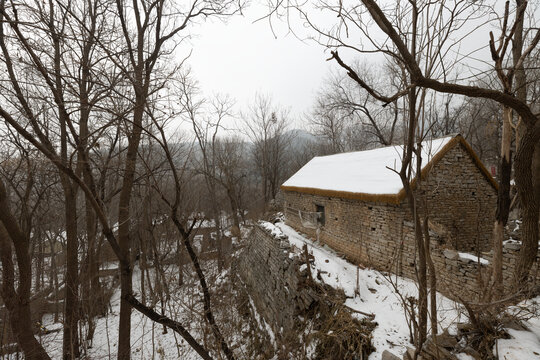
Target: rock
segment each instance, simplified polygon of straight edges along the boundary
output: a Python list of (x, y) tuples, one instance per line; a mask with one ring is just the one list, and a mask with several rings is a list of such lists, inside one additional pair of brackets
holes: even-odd
[[(407, 350), (403, 355), (403, 360), (412, 360), (414, 359), (415, 349), (408, 347), (407, 346)], [(417, 359), (417, 360), (421, 360), (423, 359), (421, 355), (419, 355)]]
[(384, 350), (382, 354), (381, 360), (400, 360), (400, 358), (389, 351), (388, 350)]
[(422, 350), (423, 350), (421, 354), (424, 358), (428, 359), (432, 359), (432, 358), (440, 360), (458, 360), (458, 358), (440, 345), (436, 345), (430, 337), (425, 343)]
[(478, 351), (469, 346), (468, 346), (463, 349), (463, 353), (464, 353), (471, 356), (476, 360), (482, 360), (482, 357)]
[(502, 325), (504, 328), (522, 331), (528, 331), (529, 329), (519, 320), (515, 318), (509, 317), (504, 317), (502, 321)]
[(457, 326), (458, 334), (462, 334), (465, 333), (465, 334), (469, 332), (473, 329), (473, 326), (471, 324), (467, 323), (458, 323)]
[(505, 249), (514, 250), (520, 250), (521, 246), (521, 243), (515, 242), (507, 242), (509, 243), (505, 243), (504, 246)]
[(443, 254), (446, 258), (451, 259), (453, 260), (458, 258), (459, 256), (458, 252), (455, 251), (450, 249), (444, 249), (443, 252)]
[(446, 328), (442, 333), (436, 336), (436, 343), (438, 346), (443, 347), (448, 349), (452, 349), (456, 347), (458, 343), (456, 337), (452, 336), (448, 332)]

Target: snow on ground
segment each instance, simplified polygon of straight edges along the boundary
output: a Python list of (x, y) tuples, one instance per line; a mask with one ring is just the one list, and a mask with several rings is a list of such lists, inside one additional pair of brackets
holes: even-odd
[[(417, 296), (417, 286), (413, 281), (393, 275), (390, 277), (374, 270), (368, 269), (358, 269), (357, 279), (357, 267), (338, 256), (334, 251), (326, 246), (321, 246), (307, 239), (288, 226), (283, 223), (272, 224), (263, 225), (276, 233), (278, 228), (289, 237), (289, 242), (297, 248), (301, 250), (306, 243), (309, 251), (313, 253), (316, 269), (321, 272), (323, 281), (330, 286), (343, 289), (348, 297), (346, 303), (351, 309), (376, 315), (374, 320), (379, 325), (374, 329), (372, 342), (377, 350), (369, 356), (369, 360), (380, 360), (383, 350), (388, 350), (400, 357), (405, 351), (407, 346), (412, 346), (409, 342), (409, 332), (406, 319), (400, 298), (389, 280), (393, 282), (404, 296)], [(540, 359), (540, 319), (536, 317), (525, 322), (530, 331), (507, 330), (513, 339), (498, 339), (498, 351), (501, 359), (510, 360)], [(446, 328), (452, 335), (457, 332), (456, 323), (468, 321), (459, 304), (437, 293), (439, 325), (441, 330)], [(459, 354), (460, 360), (471, 359), (469, 355)], [(540, 297), (529, 301), (540, 303)], [(528, 304), (520, 304), (522, 309)], [(356, 290), (360, 295), (354, 294)]]
[[(499, 339), (493, 353), (499, 353), (499, 359), (510, 360), (540, 359), (540, 317), (534, 316), (524, 322), (524, 324), (530, 331), (520, 330), (506, 329), (512, 339)], [(511, 308), (510, 312), (523, 315), (523, 309), (530, 315), (538, 314), (538, 310), (540, 310), (540, 296), (533, 299), (526, 300)]]
[[(396, 285), (404, 296), (417, 296), (417, 287), (413, 281), (393, 275), (389, 276), (371, 269), (360, 269), (340, 257), (330, 248), (313, 243), (283, 223), (274, 224), (261, 222), (275, 237), (283, 239), (286, 234), (290, 243), (299, 250), (306, 244), (310, 253), (314, 256), (314, 265), (327, 285), (343, 289), (348, 298), (345, 304), (354, 310), (375, 315), (374, 321), (379, 325), (374, 329), (372, 342), (377, 350), (369, 356), (369, 360), (379, 360), (383, 351), (388, 350), (400, 357), (409, 345), (409, 331), (401, 302), (390, 280)], [(134, 310), (132, 314), (132, 359), (177, 359), (193, 360), (199, 358), (176, 333), (170, 330), (163, 335), (163, 328)], [(507, 329), (513, 339), (500, 339), (494, 349), (494, 354), (498, 351), (500, 359), (511, 360), (540, 359), (540, 318), (534, 317), (524, 322), (530, 331)], [(117, 339), (121, 290), (117, 289), (112, 297), (108, 316), (96, 319), (96, 329), (93, 343), (84, 359), (116, 359)], [(169, 304), (166, 313), (190, 327), (190, 331), (198, 338), (201, 318), (191, 310), (194, 306), (193, 302), (198, 296), (196, 288), (192, 285), (187, 293), (172, 289), (176, 299)], [(456, 322), (467, 321), (458, 304), (438, 294), (438, 314), (440, 322), (440, 330), (447, 328), (451, 334), (456, 334)], [(46, 315), (43, 319), (43, 324), (49, 331), (60, 330), (49, 334), (40, 336), (40, 340), (53, 360), (61, 358), (62, 344), (62, 330), (59, 323), (54, 323), (53, 315)], [(520, 303), (515, 307), (516, 312), (540, 306), (540, 297)], [(139, 294), (141, 271), (136, 267), (134, 272), (133, 283), (135, 291)], [(269, 329), (264, 320), (255, 314), (259, 324)], [(112, 262), (103, 265), (102, 268), (112, 269), (116, 264)], [(459, 353), (459, 360), (468, 360), (473, 358)], [(172, 266), (169, 271), (174, 277), (178, 270)], [(225, 274), (216, 278), (216, 283), (222, 282)]]
[(107, 262), (102, 262), (99, 267), (102, 270), (109, 270), (118, 269), (119, 264), (118, 261), (111, 261)]
[[(132, 359), (177, 359), (194, 360), (199, 358), (180, 336), (169, 329), (167, 334), (163, 334), (163, 327), (155, 323), (137, 311), (133, 309), (131, 320)], [(110, 306), (111, 312), (105, 317), (97, 318), (93, 345), (88, 351), (86, 359), (116, 359), (117, 355), (119, 314), (120, 304), (120, 292), (118, 288), (112, 296)], [(62, 331), (50, 334), (41, 336), (41, 342), (52, 359), (62, 359)], [(175, 309), (167, 309), (167, 314), (177, 314), (181, 316), (172, 316), (178, 320), (182, 319), (188, 320), (189, 316), (180, 313), (184, 310), (179, 306)], [(49, 330), (59, 325), (54, 323), (53, 315), (45, 315), (43, 319), (43, 326)], [(133, 283), (135, 290), (140, 283), (141, 271), (136, 267), (133, 276)], [(184, 320), (185, 325), (191, 323)]]
[[(343, 289), (348, 297), (346, 304), (351, 309), (373, 314), (378, 325), (373, 332), (373, 344), (377, 350), (369, 356), (370, 360), (380, 359), (383, 351), (388, 350), (400, 357), (406, 350), (406, 346), (411, 346), (409, 340), (409, 330), (401, 301), (387, 277), (378, 271), (367, 269), (358, 269), (359, 296), (354, 295), (357, 285), (357, 267), (341, 258), (332, 250), (326, 246), (321, 247), (306, 239), (290, 227), (282, 223), (276, 224), (289, 238), (290, 243), (300, 249), (307, 244), (315, 259), (315, 268), (321, 271), (323, 281), (330, 286)], [(457, 322), (464, 320), (459, 305), (438, 293), (438, 314), (441, 326), (445, 328)], [(390, 277), (404, 296), (417, 296), (417, 288), (414, 282), (404, 278), (394, 276)]]

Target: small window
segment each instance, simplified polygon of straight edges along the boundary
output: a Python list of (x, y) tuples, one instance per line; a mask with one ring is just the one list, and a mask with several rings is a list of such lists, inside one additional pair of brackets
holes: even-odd
[(317, 219), (317, 224), (323, 226), (325, 225), (325, 207), (321, 205), (316, 205)]

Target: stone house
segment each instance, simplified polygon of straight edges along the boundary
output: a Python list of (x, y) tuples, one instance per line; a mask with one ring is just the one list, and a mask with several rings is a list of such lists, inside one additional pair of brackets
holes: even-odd
[[(349, 260), (406, 275), (411, 271), (415, 261), (414, 236), (410, 212), (400, 178), (393, 170), (400, 170), (403, 146), (391, 146), (372, 150), (339, 154), (314, 158), (303, 167), (282, 185), (286, 223), (297, 230), (319, 240), (345, 255)], [(439, 139), (429, 140), (422, 143), (422, 167), (420, 184), (412, 183), (415, 194), (419, 197), (420, 211), (428, 214), (433, 242), (441, 248), (470, 252), (479, 252), (489, 249), (497, 195), (497, 184), (469, 145), (460, 134)]]

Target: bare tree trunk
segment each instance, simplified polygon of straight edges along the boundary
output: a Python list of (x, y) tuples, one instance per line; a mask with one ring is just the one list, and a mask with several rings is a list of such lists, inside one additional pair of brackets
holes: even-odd
[(79, 307), (78, 294), (78, 249), (77, 216), (76, 193), (75, 187), (66, 175), (61, 174), (63, 180), (65, 207), (66, 231), (66, 263), (65, 286), (64, 336), (63, 337), (63, 356), (64, 360), (70, 360), (78, 357), (80, 354), (78, 334)]
[[(132, 295), (132, 280), (131, 245), (129, 236), (131, 220), (130, 217), (130, 204), (137, 160), (137, 154), (142, 131), (142, 123), (146, 99), (144, 97), (137, 95), (133, 120), (133, 125), (129, 140), (123, 175), (123, 180), (119, 203), (118, 225), (118, 241), (121, 253), (120, 272), (121, 296), (120, 316), (119, 325), (118, 360), (129, 360), (131, 352), (130, 338), (131, 326), (131, 305), (126, 299)], [(142, 85), (142, 73), (140, 73), (141, 81)]]
[(511, 151), (512, 129), (511, 125), (512, 119), (512, 109), (505, 106), (503, 108), (503, 127), (502, 132), (499, 186), (498, 192), (496, 216), (493, 233), (492, 284), (493, 288), (488, 290), (488, 302), (493, 296), (497, 299), (503, 296), (502, 255), (502, 245), (504, 238), (504, 230), (508, 220), (510, 205), (510, 181), (512, 164), (511, 163)]
[(38, 253), (36, 257), (35, 253), (34, 255), (37, 259), (36, 269), (35, 280), (36, 291), (38, 291), (44, 286), (45, 286), (43, 282), (44, 274), (44, 269), (43, 252), (44, 254), (43, 244), (42, 233), (38, 234), (38, 239), (37, 249)]
[(240, 228), (240, 222), (238, 212), (239, 214), (239, 207), (237, 201), (236, 193), (234, 190), (234, 184), (229, 184), (229, 188), (227, 190), (227, 195), (228, 195), (232, 213), (232, 216), (234, 227), (239, 230)]
[(431, 256), (431, 246), (430, 244), (431, 240), (429, 232), (429, 219), (427, 215), (427, 203), (425, 203), (424, 209), (425, 213), (424, 218), (424, 227), (425, 249), (427, 262), (429, 270), (430, 282), (429, 289), (430, 287), (430, 310), (431, 332), (433, 336), (437, 334), (438, 330), (437, 321), (437, 303), (436, 299), (437, 291), (436, 270)]
[[(8, 204), (6, 188), (0, 179), (0, 260), (2, 264), (2, 281), (1, 294), (9, 314), (10, 324), (13, 332), (27, 359), (32, 360), (51, 359), (41, 345), (34, 337), (30, 309), (30, 295), (32, 274), (31, 267), (31, 261), (29, 253), (29, 239), (24, 235), (10, 211)], [(18, 268), (18, 287), (15, 291), (15, 273), (13, 259), (12, 244), (15, 250)]]
[[(522, 17), (517, 21), (512, 42), (512, 58), (515, 69), (515, 74), (514, 78), (515, 82), (515, 91), (516, 97), (524, 102), (527, 102), (527, 82), (525, 70), (523, 62), (519, 65), (519, 60), (523, 52), (523, 36), (524, 18)], [(522, 136), (525, 130), (521, 117), (518, 116), (518, 120), (516, 128), (516, 152), (517, 150)], [(525, 0), (515, 0), (517, 9), (524, 5)]]
[[(515, 275), (516, 279), (516, 284), (524, 284), (517, 279), (525, 279), (534, 262), (538, 247), (538, 226), (535, 227), (534, 223), (538, 224), (539, 218), (538, 209), (540, 205), (540, 142), (537, 135), (535, 148), (531, 147), (530, 140), (524, 139), (528, 134), (534, 137), (534, 132), (538, 133), (538, 123), (540, 120), (536, 119), (536, 130), (525, 124), (521, 116), (519, 116), (516, 128), (516, 150), (515, 171), (516, 183), (518, 187), (518, 195), (521, 202), (521, 212), (523, 219), (523, 226), (522, 230), (523, 238), (523, 244), (518, 262)], [(524, 16), (517, 19), (516, 27), (512, 41), (512, 51), (513, 63), (515, 70), (515, 88), (516, 98), (526, 103), (527, 101), (527, 81), (524, 63), (519, 61), (523, 54), (523, 34)], [(529, 162), (529, 155), (521, 152), (522, 142), (529, 143), (530, 148), (526, 152), (531, 151), (531, 172), (532, 186), (529, 190), (530, 183), (525, 182), (525, 189), (520, 189), (522, 182), (518, 180), (528, 176), (524, 168), (526, 166), (521, 164), (522, 161)], [(519, 8), (526, 6), (525, 0), (516, 0), (516, 7)]]
[[(516, 154), (514, 167), (515, 173), (515, 177), (522, 208), (522, 246), (518, 257), (514, 275), (514, 283), (516, 288), (521, 288), (526, 284), (526, 280), (530, 270), (536, 259), (538, 248), (539, 227), (538, 223), (539, 219), (539, 196), (535, 192), (533, 181), (533, 175), (532, 166), (534, 153), (540, 139), (540, 120), (532, 126), (528, 126), (527, 130), (521, 140), (519, 148)], [(534, 171), (538, 171), (538, 164)]]
[(222, 271), (224, 264), (224, 258), (222, 242), (222, 230), (221, 213), (218, 208), (217, 204), (217, 200), (215, 196), (215, 188), (211, 191), (214, 191), (214, 195), (212, 198), (214, 217), (216, 232), (216, 244), (217, 254), (218, 272)]
[[(426, 251), (416, 196), (412, 190), (409, 175), (411, 171), (415, 134), (417, 125), (416, 108), (417, 101), (416, 90), (414, 87), (409, 90), (408, 100), (409, 112), (408, 131), (406, 147), (406, 151), (402, 163), (402, 167), (399, 174), (403, 185), (408, 203), (414, 223), (415, 238), (418, 255), (417, 269), (418, 291), (418, 321), (417, 336), (415, 340), (416, 350), (417, 355), (427, 337), (427, 278)], [(421, 149), (418, 147), (416, 157), (417, 173), (417, 180), (419, 183), (421, 172), (417, 170), (421, 168)]]

